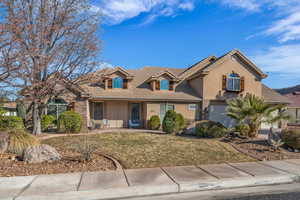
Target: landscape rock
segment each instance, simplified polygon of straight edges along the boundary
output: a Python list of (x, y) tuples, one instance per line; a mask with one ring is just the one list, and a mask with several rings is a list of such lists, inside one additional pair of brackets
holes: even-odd
[(0, 133), (0, 153), (5, 153), (8, 147), (9, 139), (9, 135), (6, 133)]
[(55, 148), (48, 145), (43, 144), (41, 145), (29, 147), (24, 151), (23, 158), (24, 161), (30, 163), (39, 163), (47, 161), (48, 162), (57, 161), (61, 159), (61, 157), (59, 153), (57, 152)]
[(188, 135), (192, 135), (196, 134), (196, 122), (193, 122), (187, 126), (183, 131), (183, 133)]

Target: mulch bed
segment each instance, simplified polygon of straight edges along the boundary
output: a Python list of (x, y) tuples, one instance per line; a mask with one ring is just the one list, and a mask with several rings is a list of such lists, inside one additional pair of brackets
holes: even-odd
[(233, 140), (228, 141), (233, 147), (239, 151), (259, 160), (273, 160), (294, 159), (300, 159), (300, 153), (292, 152), (288, 151), (286, 146), (281, 147), (279, 151), (274, 151), (271, 146), (267, 143), (267, 140), (257, 139), (231, 139)]
[(71, 173), (79, 172), (92, 171), (98, 171), (115, 170), (116, 168), (113, 162), (100, 154), (94, 153), (91, 161), (87, 162), (82, 161), (79, 154), (73, 151), (60, 148), (56, 148), (59, 153), (61, 154), (62, 158), (60, 161), (51, 162), (51, 163), (46, 162), (37, 164), (32, 164), (26, 163), (22, 161), (14, 160), (14, 155), (10, 154), (0, 154), (0, 176), (10, 177), (11, 176), (24, 176), (46, 174)]

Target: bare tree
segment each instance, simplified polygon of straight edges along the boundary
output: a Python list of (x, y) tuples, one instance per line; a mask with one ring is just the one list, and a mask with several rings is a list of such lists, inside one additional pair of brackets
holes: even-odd
[(43, 105), (48, 99), (57, 94), (54, 88), (57, 83), (79, 84), (77, 83), (82, 80), (81, 75), (91, 72), (96, 65), (96, 59), (99, 48), (99, 41), (96, 34), (99, 23), (99, 18), (98, 14), (91, 11), (88, 1), (84, 0), (0, 0), (1, 11), (0, 18), (0, 79), (2, 83), (12, 87), (18, 88), (25, 93), (32, 103), (33, 134), (41, 134), (41, 115), (43, 111)]

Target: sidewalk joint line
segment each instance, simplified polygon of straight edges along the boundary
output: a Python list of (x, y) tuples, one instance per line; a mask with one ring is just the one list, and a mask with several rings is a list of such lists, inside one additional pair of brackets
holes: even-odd
[(235, 166), (231, 164), (226, 162), (226, 164), (232, 167), (233, 168), (243, 172), (252, 176), (255, 177), (255, 175), (247, 171)]
[(180, 189), (180, 184), (175, 181), (176, 180), (172, 178), (174, 177), (172, 177), (161, 167), (159, 168), (174, 182), (178, 187), (178, 192), (180, 192), (181, 188)]
[(278, 171), (280, 171), (288, 174), (295, 175), (299, 175), (296, 173), (292, 173), (287, 171), (283, 169), (278, 168), (274, 166), (268, 165), (268, 163), (259, 163), (259, 164), (264, 166), (269, 167)]
[(80, 177), (79, 182), (77, 186), (76, 191), (79, 191), (79, 189), (81, 185), (82, 179), (85, 172), (82, 172)]
[(122, 166), (122, 169), (121, 169), (125, 178), (126, 182), (128, 185), (129, 188), (130, 184), (126, 173), (125, 172), (125, 171)]
[(32, 181), (27, 185), (23, 188), (21, 190), (17, 195), (12, 198), (13, 200), (17, 200), (15, 199), (18, 198), (21, 194), (25, 192), (25, 190), (27, 190), (32, 184), (39, 176), (38, 174), (36, 177), (34, 177)]
[(196, 167), (203, 171), (209, 175), (216, 178), (217, 179), (221, 179), (221, 178), (204, 169), (199, 166), (196, 165)]

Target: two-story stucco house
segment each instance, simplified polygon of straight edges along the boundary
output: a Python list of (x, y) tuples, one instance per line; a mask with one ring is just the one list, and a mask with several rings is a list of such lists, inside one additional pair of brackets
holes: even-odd
[[(226, 101), (227, 99), (246, 95), (248, 93), (264, 98), (266, 102), (274, 104), (288, 104), (288, 99), (262, 84), (262, 80), (268, 76), (262, 71), (238, 50), (234, 50), (218, 58), (214, 56), (206, 58), (188, 68), (182, 69), (176, 68), (146, 67), (134, 70), (118, 67), (111, 69), (105, 69), (95, 72), (101, 79), (80, 85), (76, 91), (69, 89), (67, 93), (60, 97), (51, 101), (48, 106), (48, 114), (54, 113), (58, 114), (69, 107), (82, 114), (84, 121), (84, 127), (100, 127), (100, 125), (109, 128), (134, 127), (146, 128), (148, 120), (154, 115), (158, 115), (162, 120), (167, 110), (171, 109), (183, 115), (187, 120), (192, 121), (207, 119), (220, 122), (229, 127), (234, 124), (233, 120), (226, 115)], [(267, 128), (266, 124), (263, 128)]]

